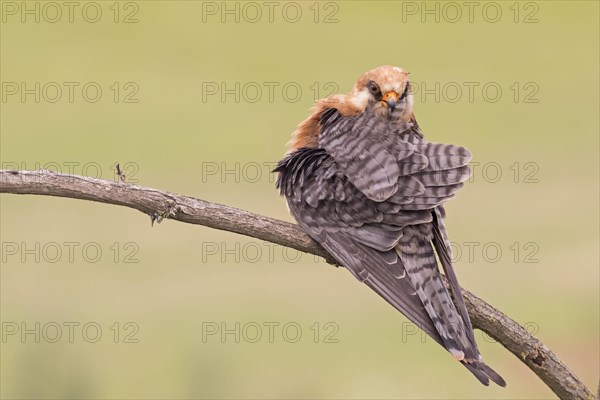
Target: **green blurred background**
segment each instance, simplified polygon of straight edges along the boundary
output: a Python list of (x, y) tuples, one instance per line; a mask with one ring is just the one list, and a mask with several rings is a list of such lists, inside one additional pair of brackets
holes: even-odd
[[(522, 3), (500, 2), (491, 6), (477, 2), (471, 21), (463, 3), (381, 2), (362, 1), (275, 3), (271, 22), (268, 7), (232, 2), (161, 1), (96, 2), (103, 14), (94, 24), (96, 6), (76, 2), (71, 23), (65, 5), (60, 19), (44, 2), (2, 2), (1, 53), (2, 104), (1, 168), (52, 168), (114, 180), (114, 162), (123, 164), (130, 181), (245, 209), (276, 218), (291, 220), (269, 173), (297, 123), (306, 117), (312, 102), (336, 89), (346, 93), (362, 72), (385, 63), (409, 69), (416, 88), (430, 90), (428, 95), (415, 94), (415, 112), (429, 140), (466, 145), (478, 163), (471, 183), (447, 206), (450, 235), (461, 255), (456, 262), (460, 283), (533, 331), (595, 391), (599, 373), (598, 156), (599, 35), (597, 2), (551, 1)], [(507, 379), (508, 388), (483, 387), (437, 345), (413, 332), (406, 319), (346, 272), (302, 254), (229, 233), (170, 221), (151, 227), (149, 217), (126, 208), (60, 198), (1, 195), (1, 397), (6, 398), (479, 398), (528, 399), (554, 398), (554, 394), (511, 354), (478, 331), (477, 336), (484, 359)], [(21, 99), (21, 83), (34, 90), (39, 81), (39, 104), (32, 93)], [(233, 333), (208, 335), (208, 328), (237, 329), (241, 340)], [(39, 8), (40, 22), (23, 12), (22, 7)], [(238, 82), (240, 90), (221, 99), (221, 83), (234, 90)], [(96, 85), (103, 90), (96, 103), (90, 101)], [(64, 82), (75, 82), (73, 101)], [(40, 341), (32, 334), (21, 336), (22, 328), (37, 331)], [(80, 89), (92, 81), (87, 100)], [(76, 323), (71, 344), (67, 324)], [(72, 259), (68, 255), (69, 242), (76, 242)], [(57, 84), (64, 90), (55, 103)], [(63, 335), (52, 343), (59, 325)], [(275, 323), (270, 341), (268, 323)], [(469, 242), (477, 243), (469, 257)], [(95, 343), (96, 327), (103, 329)]]

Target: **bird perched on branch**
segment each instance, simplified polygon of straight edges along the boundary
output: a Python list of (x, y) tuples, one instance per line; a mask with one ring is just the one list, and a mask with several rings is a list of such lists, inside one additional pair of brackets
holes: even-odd
[[(301, 228), (317, 241), (359, 280), (367, 285), (444, 347), (486, 386), (490, 380), (505, 387), (504, 379), (484, 363), (475, 342), (472, 325), (453, 269), (450, 245), (444, 221), (445, 213), (443, 204), (455, 195), (469, 176), (471, 154), (466, 148), (454, 145), (431, 143), (425, 139), (415, 119), (408, 73), (399, 67), (382, 66), (362, 74), (349, 94), (339, 94), (318, 101), (309, 117), (298, 126), (291, 139), (289, 151), (274, 171), (279, 173), (277, 187), (286, 198), (289, 209)], [(443, 283), (436, 259), (436, 253), (449, 283), (450, 293)]]

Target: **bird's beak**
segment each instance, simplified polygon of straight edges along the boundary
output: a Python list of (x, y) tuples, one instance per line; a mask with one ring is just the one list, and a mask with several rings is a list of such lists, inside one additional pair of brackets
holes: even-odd
[(381, 101), (383, 101), (391, 111), (393, 111), (397, 105), (397, 104), (399, 100), (399, 94), (394, 91), (390, 91), (386, 93), (385, 93)]

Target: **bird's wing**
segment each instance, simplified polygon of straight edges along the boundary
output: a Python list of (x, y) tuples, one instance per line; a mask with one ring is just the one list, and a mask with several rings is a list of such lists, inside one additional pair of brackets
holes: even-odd
[[(325, 247), (336, 259), (356, 276), (457, 357), (486, 385), (489, 377), (502, 384), (501, 378), (482, 363), (473, 337), (471, 324), (466, 312), (452, 268), (449, 253), (441, 252), (442, 263), (449, 277), (455, 302), (450, 297), (442, 282), (431, 243), (440, 251), (446, 248), (445, 229), (440, 223), (444, 217), (435, 210), (459, 191), (470, 172), (468, 165), (470, 154), (467, 149), (459, 146), (429, 143), (415, 133), (379, 134), (378, 128), (357, 117), (343, 117), (335, 112), (324, 112), (324, 129), (329, 129), (319, 148), (298, 150), (282, 160), (275, 171), (280, 172), (278, 186), (282, 194), (286, 196), (291, 213), (306, 232)], [(415, 231), (415, 226), (425, 227), (423, 232)], [(357, 123), (364, 130), (356, 129)], [(370, 136), (362, 133), (370, 130)], [(492, 372), (482, 372), (486, 368)]]
[(337, 163), (322, 149), (305, 149), (294, 153), (282, 160), (275, 171), (280, 172), (278, 186), (282, 194), (286, 196), (290, 210), (300, 226), (329, 252), (359, 280), (367, 285), (437, 341), (443, 343), (414, 288), (395, 249), (402, 234), (402, 228), (408, 225), (426, 223), (433, 220), (429, 210), (410, 210), (399, 212), (403, 206), (411, 203), (409, 199), (423, 193), (426, 188), (415, 179), (406, 178), (402, 190), (405, 195), (396, 197), (396, 202), (376, 202), (369, 199), (351, 183), (341, 171)]
[[(471, 156), (467, 149), (452, 145), (430, 144), (422, 137), (415, 120), (395, 124), (397, 132), (390, 132), (390, 126), (384, 118), (373, 118), (366, 113), (353, 116), (342, 116), (335, 108), (323, 112), (320, 119), (321, 131), (318, 143), (331, 154), (342, 172), (354, 186), (370, 200), (403, 204), (402, 210), (419, 210), (432, 209), (433, 225), (426, 225), (425, 232), (406, 232), (397, 249), (398, 254), (405, 265), (416, 291), (443, 340), (445, 347), (457, 357), (477, 358), (479, 354), (475, 342), (470, 321), (460, 291), (452, 266), (443, 218), (437, 208), (460, 188), (469, 171), (467, 164)], [(450, 282), (455, 300), (454, 304), (441, 281), (431, 242), (431, 237)], [(422, 187), (420, 191), (406, 192), (405, 187), (413, 188)]]
[[(396, 179), (397, 190), (386, 201), (375, 201), (370, 199), (349, 180), (336, 161), (323, 149), (304, 149), (290, 155), (281, 162), (276, 170), (280, 172), (278, 186), (287, 199), (290, 210), (302, 228), (325, 247), (340, 263), (440, 343), (444, 342), (433, 323), (410, 279), (396, 248), (406, 226), (430, 223), (434, 220), (430, 209), (452, 197), (469, 175), (469, 169), (466, 163), (451, 174), (441, 177), (436, 177), (435, 162), (429, 166), (426, 156), (416, 155), (425, 159), (420, 170), (397, 161), (399, 175)], [(431, 146), (447, 146), (422, 143), (418, 147), (406, 142), (412, 151), (423, 146), (423, 154), (427, 154), (433, 158)], [(413, 163), (410, 154), (406, 163)]]
[[(414, 121), (403, 122), (399, 121), (393, 132), (383, 118), (373, 118), (365, 113), (352, 116), (343, 116), (335, 109), (328, 109), (322, 113), (320, 120), (319, 146), (327, 151), (337, 163), (341, 171), (355, 187), (369, 199), (377, 202), (404, 195), (402, 191), (398, 192), (408, 178), (398, 181), (402, 177), (408, 177), (419, 172), (415, 177), (424, 179), (422, 183), (438, 189), (432, 189), (422, 195), (427, 198), (421, 199), (425, 206), (430, 199), (433, 203), (446, 187), (460, 182), (467, 169), (466, 163), (470, 160), (471, 156), (467, 149), (459, 146), (437, 144), (432, 146), (422, 137)], [(434, 190), (438, 192), (429, 196)]]
[(390, 140), (390, 136), (378, 135), (379, 124), (375, 123), (361, 114), (354, 116), (342, 116), (335, 108), (324, 111), (320, 120), (321, 131), (319, 137), (319, 146), (325, 149), (335, 160), (350, 182), (368, 198), (377, 201), (381, 201), (391, 196), (398, 189), (398, 179), (400, 175), (398, 160), (411, 156), (414, 151), (412, 144), (406, 143), (402, 148), (394, 149)]

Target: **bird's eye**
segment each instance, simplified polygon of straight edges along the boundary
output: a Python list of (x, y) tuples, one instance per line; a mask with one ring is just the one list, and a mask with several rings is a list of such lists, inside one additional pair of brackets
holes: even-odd
[(368, 87), (369, 91), (373, 94), (376, 95), (380, 93), (380, 90), (376, 83), (375, 84), (372, 80), (370, 83), (369, 81)]

